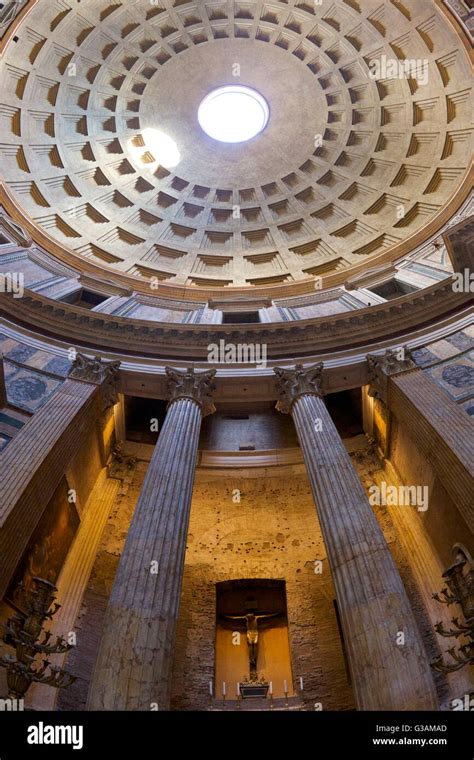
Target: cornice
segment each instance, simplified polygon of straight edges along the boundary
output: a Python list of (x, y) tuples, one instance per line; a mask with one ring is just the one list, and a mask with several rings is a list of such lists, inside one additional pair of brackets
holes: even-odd
[[(303, 455), (300, 448), (282, 448), (251, 451), (239, 451), (200, 449), (198, 453), (196, 478), (203, 480), (214, 477), (221, 477), (227, 470), (242, 469), (248, 469), (250, 477), (259, 476), (270, 467), (270, 472), (264, 473), (270, 476), (281, 477), (281, 470), (284, 469), (285, 473), (294, 475), (298, 473), (305, 475)], [(153, 454), (154, 446), (127, 441), (126, 454), (134, 457), (139, 461), (149, 462)]]
[[(447, 18), (457, 31), (466, 49), (472, 58), (473, 53), (472, 46), (472, 35), (467, 25), (458, 12), (458, 3), (451, 0), (435, 0), (436, 4), (444, 13)], [(466, 8), (466, 17), (468, 12)]]
[[(324, 361), (323, 394), (334, 393), (360, 387), (369, 383), (367, 353), (380, 352), (407, 344), (411, 351), (443, 339), (447, 336), (473, 325), (474, 307), (467, 304), (461, 310), (437, 319), (434, 323), (415, 328), (402, 337), (398, 336), (380, 340), (376, 345), (349, 347), (343, 350), (287, 359), (268, 360), (266, 366), (255, 366), (247, 364), (212, 365), (217, 369), (215, 399), (217, 406), (225, 403), (227, 409), (238, 408), (243, 402), (247, 409), (249, 403), (264, 404), (271, 400), (277, 400), (277, 391), (273, 366), (290, 367), (299, 362), (306, 366)], [(146, 356), (132, 356), (116, 351), (100, 351), (102, 358), (120, 361), (120, 391), (125, 394), (149, 398), (168, 399), (165, 366), (185, 369), (191, 365), (198, 369), (209, 369), (207, 357), (200, 361), (190, 361), (185, 358), (162, 360)], [(19, 341), (33, 348), (59, 357), (68, 358), (72, 342), (53, 339), (34, 333), (31, 327), (20, 327), (0, 318), (0, 331), (13, 341)], [(83, 352), (91, 356), (99, 352), (86, 347)]]
[(16, 299), (10, 294), (0, 294), (0, 315), (9, 322), (35, 329), (36, 333), (78, 346), (109, 352), (117, 351), (130, 356), (141, 356), (167, 360), (207, 361), (209, 344), (218, 344), (222, 339), (225, 343), (266, 345), (268, 360), (286, 359), (331, 353), (400, 336), (459, 311), (472, 300), (470, 294), (453, 292), (451, 277), (425, 289), (382, 304), (324, 317), (288, 322), (229, 325), (179, 324), (153, 322), (88, 311), (67, 303), (53, 301), (33, 291), (25, 290), (24, 298)]

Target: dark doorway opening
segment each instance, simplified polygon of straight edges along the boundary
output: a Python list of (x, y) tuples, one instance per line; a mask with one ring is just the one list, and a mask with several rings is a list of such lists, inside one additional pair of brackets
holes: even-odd
[(351, 438), (363, 434), (363, 426), (362, 403), (361, 390), (359, 388), (326, 395), (325, 402), (330, 415), (342, 439), (343, 438)]
[(167, 401), (131, 396), (125, 396), (125, 415), (126, 439), (134, 442), (154, 445), (156, 442), (165, 418)]

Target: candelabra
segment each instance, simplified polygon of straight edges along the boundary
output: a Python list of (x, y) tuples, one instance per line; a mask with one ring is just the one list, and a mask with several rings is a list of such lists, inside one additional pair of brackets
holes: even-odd
[(446, 579), (446, 587), (442, 589), (440, 593), (433, 594), (433, 598), (440, 603), (448, 605), (457, 604), (461, 607), (464, 621), (455, 616), (450, 620), (453, 627), (446, 629), (441, 622), (436, 623), (435, 630), (442, 637), (464, 638), (466, 643), (451, 647), (447, 652), (452, 661), (446, 662), (442, 655), (430, 664), (434, 670), (445, 673), (454, 672), (474, 662), (474, 562), (467, 549), (462, 544), (455, 544), (453, 548), (455, 559), (454, 563), (444, 572), (442, 577)]
[(77, 679), (60, 668), (52, 665), (47, 659), (42, 660), (36, 659), (39, 655), (47, 655), (65, 653), (72, 648), (60, 635), (53, 642), (51, 632), (42, 630), (45, 622), (52, 619), (61, 606), (55, 602), (56, 587), (51, 583), (41, 578), (33, 578), (34, 587), (25, 604), (26, 611), (12, 616), (3, 627), (5, 632), (3, 638), (4, 642), (15, 649), (15, 655), (3, 655), (0, 659), (0, 666), (6, 669), (9, 698), (22, 699), (33, 682), (41, 683), (57, 688), (67, 688)]

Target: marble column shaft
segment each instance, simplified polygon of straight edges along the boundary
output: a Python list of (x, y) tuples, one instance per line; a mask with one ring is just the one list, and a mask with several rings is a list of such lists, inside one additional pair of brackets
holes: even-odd
[(171, 402), (142, 487), (117, 572), (106, 615), (101, 643), (90, 690), (88, 708), (99, 710), (132, 710), (169, 709), (169, 703), (174, 644), (184, 566), (187, 534), (202, 415), (208, 411), (204, 406), (200, 385), (207, 383), (204, 394), (210, 389), (209, 379), (214, 373), (186, 374), (190, 382), (183, 381), (183, 373), (168, 371), (171, 383), (181, 388)]
[[(406, 592), (386, 542), (359, 478), (321, 396), (320, 388), (322, 365), (305, 371), (299, 366), (296, 371), (276, 370), (283, 388), (282, 399), (277, 407), (282, 411), (291, 412), (300, 442), (315, 502), (329, 561), (343, 628), (357, 706), (362, 710), (406, 710), (437, 709), (438, 703), (428, 662)], [(401, 631), (406, 641), (400, 645), (397, 638)]]

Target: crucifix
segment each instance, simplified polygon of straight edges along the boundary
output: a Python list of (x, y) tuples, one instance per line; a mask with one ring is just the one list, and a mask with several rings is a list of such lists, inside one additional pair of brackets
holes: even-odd
[(280, 616), (279, 612), (257, 615), (250, 612), (244, 615), (222, 615), (222, 617), (232, 620), (245, 620), (246, 626), (246, 632), (248, 647), (250, 681), (258, 681), (257, 669), (259, 632), (258, 625), (259, 620)]

